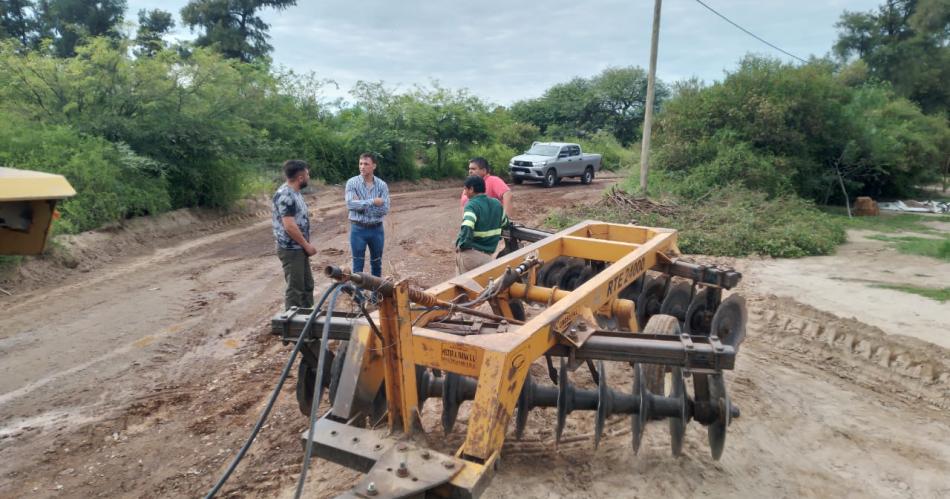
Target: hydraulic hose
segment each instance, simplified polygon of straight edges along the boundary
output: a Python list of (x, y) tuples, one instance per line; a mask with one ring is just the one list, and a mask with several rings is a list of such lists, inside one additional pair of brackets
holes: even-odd
[(324, 368), (328, 346), (329, 333), (331, 321), (337, 299), (341, 290), (357, 292), (353, 285), (337, 286), (333, 291), (327, 307), (327, 315), (323, 327), (318, 358), (315, 388), (311, 405), (308, 435), (303, 463), (294, 498), (299, 499), (302, 493), (311, 458), (317, 411), (322, 395)]
[[(287, 362), (284, 367), (278, 382), (250, 435), (223, 475), (205, 497), (205, 499), (212, 499), (220, 490), (229, 478), (243, 458), (255, 439), (267, 418), (287, 378), (298, 353), (312, 326), (314, 320), (323, 304), (333, 291), (334, 295), (342, 283), (333, 283), (323, 294), (311, 313), (300, 334)], [(327, 333), (330, 321), (326, 320), (324, 331), (324, 342), (321, 346), (321, 366)], [(322, 377), (322, 370), (318, 371)], [(332, 313), (332, 307), (328, 313)]]

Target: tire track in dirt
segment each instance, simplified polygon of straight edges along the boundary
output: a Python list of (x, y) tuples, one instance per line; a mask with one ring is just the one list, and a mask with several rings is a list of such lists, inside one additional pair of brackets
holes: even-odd
[(844, 319), (786, 298), (767, 296), (749, 299), (750, 311), (749, 334), (775, 346), (777, 350), (787, 352), (848, 380), (874, 390), (899, 396), (910, 401), (923, 401), (938, 409), (950, 409), (950, 351), (911, 337), (889, 335), (878, 329), (853, 319)]

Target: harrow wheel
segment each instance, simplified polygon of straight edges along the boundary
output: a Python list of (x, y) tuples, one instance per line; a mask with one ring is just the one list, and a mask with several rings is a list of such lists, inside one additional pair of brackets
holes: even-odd
[(636, 301), (636, 315), (637, 321), (641, 328), (648, 323), (650, 318), (660, 313), (661, 305), (663, 301), (668, 281), (668, 278), (662, 277), (651, 277), (647, 276), (644, 281), (643, 288)]
[(747, 312), (745, 300), (741, 295), (733, 294), (727, 298), (721, 303), (713, 317), (710, 328), (711, 335), (718, 336), (723, 343), (731, 346), (738, 350), (739, 346), (745, 338), (745, 334), (747, 318)]
[(708, 438), (710, 447), (711, 455), (714, 460), (719, 460), (723, 452), (726, 438), (727, 428), (731, 422), (732, 408), (731, 402), (727, 392), (724, 379), (721, 373), (708, 376), (708, 385), (710, 398), (710, 402), (717, 409), (718, 415), (717, 419), (707, 427)]
[(688, 281), (680, 281), (671, 284), (669, 287), (661, 305), (659, 313), (662, 314), (674, 316), (680, 324), (681, 329), (683, 328), (687, 313), (692, 297), (692, 287)]
[[(680, 330), (679, 323), (675, 317), (667, 315), (658, 314), (651, 317), (642, 332), (646, 334), (667, 335), (680, 335)], [(644, 380), (647, 388), (652, 394), (665, 395), (665, 375), (666, 369), (664, 366), (656, 364), (645, 364), (642, 368)]]

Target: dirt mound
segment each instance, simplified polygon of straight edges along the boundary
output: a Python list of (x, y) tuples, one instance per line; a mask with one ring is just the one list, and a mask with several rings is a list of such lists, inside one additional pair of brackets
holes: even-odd
[(55, 236), (52, 241), (46, 254), (38, 257), (28, 257), (17, 267), (9, 270), (7, 275), (0, 276), (0, 287), (12, 292), (23, 292), (62, 282), (65, 277), (84, 273), (114, 262), (118, 259), (139, 255), (188, 239), (260, 218), (270, 213), (265, 198), (255, 198), (243, 202), (232, 210), (226, 211), (202, 209), (181, 209), (154, 216), (134, 218), (80, 234)]
[(894, 394), (910, 401), (924, 401), (937, 408), (950, 409), (950, 351), (916, 338), (887, 334), (879, 329), (852, 319), (844, 319), (789, 299), (770, 295), (750, 300), (750, 337), (760, 336), (760, 340), (772, 342), (776, 348), (804, 357), (839, 376), (879, 392)]

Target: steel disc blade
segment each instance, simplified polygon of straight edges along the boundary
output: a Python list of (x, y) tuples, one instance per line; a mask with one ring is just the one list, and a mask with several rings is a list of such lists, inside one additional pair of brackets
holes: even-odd
[(579, 285), (579, 280), (588, 268), (589, 268), (583, 260), (571, 260), (563, 269), (559, 275), (558, 287), (565, 290), (572, 291)]
[(661, 305), (659, 313), (676, 317), (682, 329), (686, 318), (686, 314), (692, 298), (692, 287), (690, 283), (685, 281), (681, 281), (670, 284)]
[(672, 453), (675, 457), (681, 455), (687, 421), (688, 421), (688, 403), (682, 369), (677, 367), (672, 369), (672, 390), (670, 396), (681, 400), (681, 410), (679, 416), (670, 418), (671, 446)]
[(453, 430), (457, 417), (460, 405), (459, 398), (459, 391), (460, 375), (453, 373), (447, 373), (443, 383), (443, 389), (442, 398), (443, 402), (442, 421), (443, 430), (447, 434)]
[(726, 389), (724, 379), (721, 373), (708, 376), (709, 384), (710, 400), (717, 408), (718, 416), (717, 420), (708, 426), (707, 430), (711, 454), (714, 460), (718, 460), (721, 458), (724, 448), (728, 426), (730, 422), (731, 412), (731, 406)]
[(331, 405), (335, 399), (335, 396), (343, 370), (349, 343), (348, 341), (343, 341), (338, 348), (331, 364), (329, 388), (329, 398)]
[(518, 400), (516, 418), (515, 434), (516, 438), (520, 440), (523, 436), (524, 430), (526, 427), (528, 414), (533, 407), (533, 401), (534, 383), (531, 376), (527, 377), (523, 388)]
[(567, 361), (562, 357), (560, 363), (558, 386), (557, 411), (556, 442), (560, 441), (566, 422), (566, 417), (573, 409), (573, 388), (570, 384), (568, 377)]
[(635, 454), (638, 454), (642, 439), (643, 433), (647, 423), (649, 410), (648, 406), (650, 394), (645, 385), (641, 364), (636, 364), (634, 368), (634, 393), (639, 399), (639, 405), (637, 413), (632, 415), (632, 443)]
[(540, 286), (548, 287), (548, 283), (547, 276), (550, 270), (555, 266), (559, 266), (563, 265), (562, 260), (558, 259), (554, 259), (554, 260), (546, 262), (540, 266), (537, 271), (536, 276), (536, 284)]
[(313, 397), (315, 381), (315, 371), (301, 358), (298, 366), (298, 370), (296, 386), (296, 396), (299, 409), (304, 415), (309, 416)]
[(707, 303), (707, 296), (709, 292), (707, 289), (702, 289), (694, 295), (687, 310), (683, 326), (683, 331), (688, 334), (693, 335), (709, 335), (709, 326), (712, 314), (708, 312)]
[(641, 330), (645, 327), (648, 322), (650, 317), (659, 313), (666, 290), (667, 279), (660, 277), (654, 278), (647, 276), (644, 282), (643, 288), (636, 301), (636, 315), (637, 321)]
[(541, 266), (537, 275), (537, 281), (541, 286), (548, 287), (552, 287), (557, 285), (560, 278), (560, 271), (568, 262), (565, 258), (559, 257)]
[(602, 435), (606, 419), (612, 414), (612, 400), (607, 386), (604, 362), (601, 360), (598, 361), (597, 370), (599, 374), (598, 393), (598, 403), (595, 421), (595, 434), (594, 438), (595, 450), (599, 447), (599, 443)]
[(713, 317), (710, 328), (712, 334), (718, 336), (723, 343), (732, 346), (737, 349), (744, 339), (746, 331), (747, 313), (746, 304), (744, 298), (736, 294), (732, 294), (721, 303)]

